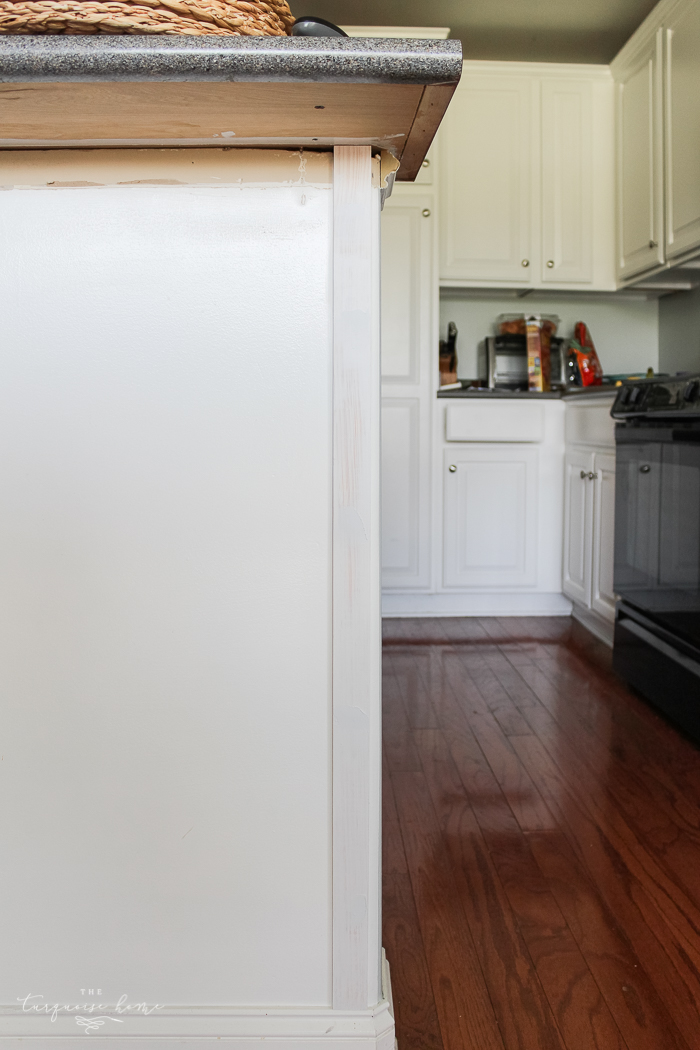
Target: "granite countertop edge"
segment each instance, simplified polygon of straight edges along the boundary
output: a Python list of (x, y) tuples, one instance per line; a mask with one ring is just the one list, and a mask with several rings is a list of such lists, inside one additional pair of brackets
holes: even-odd
[(462, 73), (462, 49), (459, 40), (444, 40), (199, 36), (170, 35), (157, 37), (142, 35), (101, 36), (57, 35), (36, 36), (0, 35), (0, 82), (115, 81), (289, 81), (422, 85), (456, 85)]

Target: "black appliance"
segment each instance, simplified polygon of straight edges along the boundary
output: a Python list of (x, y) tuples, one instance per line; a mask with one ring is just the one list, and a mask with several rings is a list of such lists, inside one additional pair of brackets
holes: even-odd
[(630, 381), (622, 385), (611, 412), (616, 424), (617, 465), (616, 470), (614, 588), (618, 598), (614, 636), (613, 667), (629, 683), (700, 743), (700, 375)]
[(314, 16), (302, 16), (296, 20), (292, 27), (291, 35), (295, 37), (347, 37), (347, 33), (335, 24), (324, 19)]

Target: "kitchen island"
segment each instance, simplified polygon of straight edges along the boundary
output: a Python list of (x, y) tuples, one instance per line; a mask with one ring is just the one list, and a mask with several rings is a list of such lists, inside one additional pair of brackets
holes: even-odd
[(459, 45), (447, 42), (253, 40), (242, 38), (49, 37), (0, 39), (0, 270), (4, 293), (4, 349), (0, 364), (0, 485), (0, 647), (4, 668), (2, 776), (1, 1045), (63, 1046), (86, 1033), (99, 1048), (201, 1048), (221, 1039), (247, 1050), (267, 1040), (275, 1046), (391, 1050), (394, 1041), (387, 968), (382, 966), (380, 929), (379, 212), (394, 173), (407, 178), (419, 167), (462, 69)]

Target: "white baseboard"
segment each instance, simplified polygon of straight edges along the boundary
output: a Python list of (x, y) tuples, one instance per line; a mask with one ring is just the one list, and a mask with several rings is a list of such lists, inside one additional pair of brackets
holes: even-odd
[[(213, 1050), (216, 1046), (229, 1045), (238, 1050), (260, 1050), (261, 1045), (279, 1050), (395, 1050), (395, 1027), (389, 1001), (385, 998), (373, 1009), (355, 1013), (328, 1010), (280, 1009), (234, 1009), (222, 1007), (168, 1008), (147, 1017), (130, 1016), (124, 1019), (123, 1027), (130, 1030), (118, 1035), (89, 1034), (89, 1043), (83, 1044), (85, 1027), (78, 1027), (76, 1016), (59, 1015), (53, 1023), (50, 1017), (18, 1013), (15, 1007), (0, 1007), (0, 1048), (19, 1048), (31, 1045), (32, 1050), (67, 1050), (78, 1045), (88, 1045), (95, 1050)], [(390, 988), (387, 968), (383, 981), (384, 989)], [(111, 1022), (111, 1028), (122, 1027), (118, 1022)]]
[[(389, 1011), (393, 1021), (395, 1017), (390, 972), (390, 966), (386, 956), (386, 951), (382, 948), (382, 990), (383, 998), (389, 1003)], [(394, 1042), (394, 1050), (398, 1050), (398, 1042), (395, 1037)]]
[(574, 602), (573, 605), (572, 616), (584, 626), (602, 642), (612, 648), (614, 635), (614, 624), (609, 622), (592, 610), (583, 607)]
[(516, 592), (496, 593), (410, 593), (384, 592), (382, 598), (382, 613), (384, 617), (429, 617), (462, 616), (466, 617), (491, 616), (507, 617), (526, 616), (569, 616), (572, 612), (572, 602), (561, 593), (520, 593)]

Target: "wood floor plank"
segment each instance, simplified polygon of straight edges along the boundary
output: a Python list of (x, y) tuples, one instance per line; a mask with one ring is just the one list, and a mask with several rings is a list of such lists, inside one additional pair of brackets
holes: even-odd
[(409, 874), (395, 874), (385, 875), (383, 889), (383, 943), (390, 961), (395, 1018), (401, 1041), (401, 1050), (444, 1050), (427, 961), (418, 922)]
[(421, 767), (405, 709), (399, 684), (385, 659), (385, 664), (382, 682), (383, 698), (383, 738), (384, 752), (390, 772), (399, 771), (419, 771)]
[(417, 743), (426, 779), (441, 826), (457, 887), (468, 921), (505, 1045), (520, 1050), (565, 1050), (558, 1027), (497, 873), (441, 732), (425, 729), (417, 734)]
[(625, 1045), (601, 993), (532, 854), (528, 843), (452, 691), (446, 690), (440, 710), (444, 736), (492, 860), (532, 959), (534, 967), (567, 1046), (573, 1050), (601, 1050), (605, 1048), (621, 1048)]
[(427, 647), (418, 652), (411, 650), (394, 650), (388, 658), (389, 664), (393, 670), (400, 689), (409, 725), (413, 728), (437, 728), (438, 723), (431, 699), (429, 689), (431, 648)]
[(382, 782), (382, 868), (384, 877), (395, 875), (408, 875), (408, 870), (394, 794), (388, 762), (384, 753), (383, 757)]
[[(700, 851), (700, 806), (673, 788), (651, 752), (645, 754), (625, 741), (618, 741), (611, 724), (602, 727), (600, 720), (588, 720), (573, 697), (570, 704), (547, 707), (547, 715), (552, 711), (551, 723), (544, 735), (541, 729), (543, 720), (542, 712), (528, 711), (528, 721), (538, 728), (537, 735), (546, 748), (553, 741), (555, 751), (554, 758), (560, 757), (576, 768), (581, 762), (588, 770), (596, 785), (604, 782), (635, 836), (651, 853), (670, 878), (678, 880), (683, 890), (693, 901), (700, 901), (700, 867), (696, 861)], [(617, 760), (611, 764), (608, 757), (611, 749)]]
[(700, 1046), (700, 765), (698, 749), (614, 676), (608, 650), (573, 620), (558, 618), (391, 620), (385, 624), (384, 750), (385, 942), (392, 968), (399, 1050), (693, 1050)]
[(505, 1050), (468, 925), (452, 876), (444, 845), (436, 823), (435, 811), (422, 773), (396, 773), (392, 774), (416, 908), (432, 982), (432, 986), (445, 1050)]
[[(606, 807), (610, 796), (619, 815), (617, 823), (625, 838), (644, 851), (641, 861), (646, 868), (645, 855), (650, 855), (670, 882), (675, 883), (679, 891), (679, 899), (685, 911), (700, 901), (700, 867), (697, 862), (700, 851), (700, 813), (688, 804), (681, 814), (677, 804), (670, 804), (664, 791), (654, 791), (655, 777), (640, 778), (638, 770), (627, 766), (616, 748), (614, 764), (609, 762), (609, 747), (614, 747), (609, 722), (601, 731), (600, 720), (593, 724), (581, 714), (580, 707), (572, 696), (570, 704), (553, 703), (548, 693), (544, 692), (546, 711), (551, 713), (555, 728), (549, 727), (545, 735), (541, 731), (542, 717), (532, 710), (528, 711), (528, 721), (538, 730), (537, 735), (561, 767), (563, 761), (574, 774), (579, 785), (587, 785), (590, 797)], [(694, 920), (700, 929), (700, 907), (697, 907)], [(599, 794), (602, 782), (605, 786), (605, 795)], [(608, 745), (601, 749), (601, 740)], [(648, 764), (654, 761), (650, 754)]]
[(553, 826), (553, 818), (541, 796), (483, 699), (464, 669), (464, 661), (461, 653), (445, 653), (444, 663), (446, 679), (468, 720), (470, 728), (486, 758), (520, 826), (523, 831), (543, 830)]
[(696, 1046), (700, 1032), (700, 946), (697, 930), (693, 938), (687, 919), (676, 909), (679, 929), (658, 906), (664, 891), (660, 886), (657, 891), (648, 875), (641, 869), (619, 841), (614, 845), (610, 840), (613, 836), (607, 819), (603, 828), (591, 818), (572, 787), (568, 785), (536, 738), (519, 737), (516, 743), (518, 750), (560, 820), (562, 832), (579, 847), (585, 858), (586, 868), (594, 880), (607, 907), (627, 937), (642, 966), (653, 981), (662, 1001), (690, 1047)]

